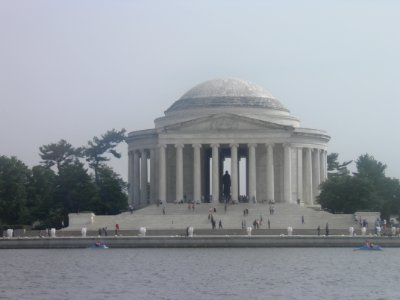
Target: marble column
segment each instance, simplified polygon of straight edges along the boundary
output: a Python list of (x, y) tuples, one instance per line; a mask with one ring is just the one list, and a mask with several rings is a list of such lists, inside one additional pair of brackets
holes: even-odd
[(303, 152), (301, 147), (298, 147), (297, 150), (297, 199), (299, 199), (301, 205), (304, 205), (303, 192)]
[(210, 202), (211, 195), (210, 178), (210, 161), (211, 155), (207, 148), (207, 151), (204, 151), (204, 158), (203, 165), (204, 171), (203, 175), (204, 181), (203, 180), (204, 188), (204, 192), (205, 198), (203, 199), (207, 202)]
[(194, 174), (193, 178), (194, 182), (193, 186), (194, 188), (193, 194), (194, 196), (193, 200), (197, 203), (201, 203), (201, 155), (200, 157), (201, 144), (193, 144), (192, 147), (193, 147), (194, 155)]
[(154, 203), (155, 201), (156, 195), (155, 176), (155, 169), (156, 165), (155, 160), (155, 149), (150, 149), (150, 203)]
[(231, 158), (231, 193), (232, 201), (236, 203), (238, 202), (239, 198), (238, 191), (239, 193), (238, 182), (239, 184), (238, 177), (238, 149), (239, 145), (237, 144), (230, 144)]
[(323, 158), (324, 174), (324, 181), (328, 179), (328, 171), (327, 156), (327, 152), (325, 149), (323, 152)]
[(212, 150), (212, 202), (214, 203), (218, 203), (219, 201), (219, 179), (220, 181), (219, 174), (219, 144), (211, 144)]
[(133, 200), (135, 207), (141, 206), (140, 205), (140, 159), (138, 151), (133, 151), (133, 153), (134, 159), (133, 157), (134, 162), (133, 181)]
[(133, 205), (133, 180), (134, 160), (134, 156), (133, 151), (129, 151), (128, 154), (128, 205)]
[(267, 195), (266, 199), (269, 203), (269, 201), (273, 201), (275, 200), (274, 195), (274, 162), (273, 149), (273, 145), (271, 144), (266, 144), (266, 151), (267, 149), (266, 156), (266, 181), (267, 179), (266, 186), (266, 195)]
[(316, 198), (319, 194), (320, 176), (320, 157), (319, 153), (320, 151), (319, 149), (315, 149), (313, 150), (312, 159), (312, 164), (313, 172), (312, 170), (313, 176), (312, 175), (313, 184), (312, 182), (313, 188), (313, 200), (315, 204)]
[(142, 150), (141, 153), (141, 187), (140, 196), (141, 204), (147, 204), (148, 202), (148, 191), (147, 187), (148, 183), (148, 171), (147, 156), (147, 152), (146, 150)]
[(176, 151), (176, 197), (175, 202), (179, 202), (179, 201), (183, 200), (183, 151), (184, 145), (182, 144), (177, 144), (175, 145)]
[(304, 175), (303, 179), (304, 185), (304, 200), (305, 204), (309, 205), (313, 205), (314, 204), (313, 199), (312, 178), (312, 153), (310, 148), (306, 148), (305, 150), (304, 163)]
[(324, 150), (320, 150), (319, 153), (320, 172), (320, 183), (322, 183), (325, 179), (324, 161), (324, 152), (325, 152)]
[(239, 148), (238, 150), (238, 163), (237, 167), (238, 173), (238, 195), (239, 199), (240, 197), (243, 193), (243, 191), (241, 191), (240, 183), (241, 181), (240, 177), (241, 175), (240, 168), (240, 164), (241, 158)]
[(256, 148), (257, 144), (256, 144), (250, 143), (252, 144), (248, 144), (249, 156), (249, 199), (250, 203), (257, 203), (256, 192)]
[(291, 148), (290, 144), (284, 144), (284, 202), (287, 203), (292, 203), (291, 178)]
[(164, 144), (160, 145), (159, 146), (159, 198), (158, 200), (165, 204), (167, 199), (166, 198), (166, 147), (168, 147)]

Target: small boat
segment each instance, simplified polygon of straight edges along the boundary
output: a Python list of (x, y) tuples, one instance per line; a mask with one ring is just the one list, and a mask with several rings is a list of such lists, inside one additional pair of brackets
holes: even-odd
[(97, 242), (89, 248), (94, 249), (108, 249), (110, 248), (106, 245), (102, 243), (98, 242)]
[(359, 247), (353, 250), (373, 251), (380, 251), (384, 249), (381, 246), (377, 245), (364, 245), (360, 247)]

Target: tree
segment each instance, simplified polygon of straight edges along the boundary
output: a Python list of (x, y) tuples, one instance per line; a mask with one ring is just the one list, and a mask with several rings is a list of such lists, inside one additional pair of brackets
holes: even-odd
[(113, 171), (110, 167), (106, 166), (101, 166), (98, 173), (99, 179), (98, 192), (100, 200), (100, 205), (96, 209), (96, 213), (103, 214), (117, 214), (127, 209), (127, 185), (120, 176)]
[(385, 176), (386, 165), (378, 161), (372, 156), (368, 154), (364, 154), (359, 157), (356, 162), (357, 169), (357, 173), (354, 173), (355, 176), (364, 178), (370, 182), (374, 186), (374, 190), (378, 197), (381, 204), (379, 210), (384, 218), (388, 219), (391, 214), (399, 214), (400, 210), (400, 185), (398, 180), (396, 179), (389, 178)]
[(53, 227), (57, 225), (51, 219), (52, 213), (51, 213), (56, 205), (54, 195), (55, 190), (56, 186), (57, 176), (54, 171), (46, 167), (42, 166), (34, 166), (32, 169), (32, 175), (30, 179), (28, 191), (28, 197), (27, 206), (30, 212), (30, 223), (37, 223), (38, 226), (43, 227)]
[(400, 183), (398, 179), (390, 178), (385, 178), (381, 183), (380, 195), (382, 196), (383, 202), (381, 212), (382, 218), (389, 219), (391, 215), (400, 215)]
[(95, 181), (98, 186), (99, 182), (99, 175), (98, 175), (100, 167), (104, 166), (104, 162), (108, 161), (111, 159), (105, 155), (110, 154), (118, 159), (122, 155), (115, 150), (118, 144), (125, 140), (125, 129), (118, 131), (114, 129), (108, 131), (99, 138), (95, 137), (90, 141), (88, 143), (88, 147), (85, 148), (84, 152), (86, 157), (86, 161), (88, 162), (90, 167), (94, 170), (95, 177)]
[(350, 174), (349, 169), (348, 171), (347, 167), (351, 162), (352, 164), (352, 160), (346, 162), (340, 163), (338, 162), (338, 158), (339, 154), (337, 153), (331, 153), (327, 156), (328, 172), (328, 177), (341, 176)]
[(13, 156), (9, 158), (5, 156), (0, 156), (0, 223), (7, 224), (28, 224), (27, 220), (29, 213), (26, 206), (27, 200), (27, 187), (31, 174), (29, 168), (24, 163)]
[(70, 164), (82, 156), (82, 148), (75, 148), (65, 140), (61, 139), (58, 143), (53, 143), (39, 147), (40, 152), (40, 156), (44, 165), (50, 168), (55, 165), (56, 165), (58, 172), (60, 171), (61, 167), (65, 165)]
[(54, 197), (55, 197), (55, 206), (52, 208), (56, 210), (60, 208), (63, 215), (62, 217), (72, 212), (89, 211), (95, 211), (98, 204), (98, 199), (95, 185), (93, 183), (83, 164), (76, 160), (73, 164), (65, 165), (61, 168), (57, 178)]
[(379, 199), (375, 194), (373, 185), (367, 180), (360, 178), (347, 175), (342, 176), (336, 176), (322, 183), (321, 188), (321, 192), (318, 198), (322, 208), (333, 213), (353, 213), (359, 210), (379, 210), (380, 205), (378, 199)]
[[(371, 155), (366, 154), (358, 157), (356, 161), (357, 172), (354, 172), (352, 176), (345, 174), (338, 176), (337, 172), (321, 185), (321, 192), (318, 198), (322, 207), (332, 212), (336, 212), (353, 213), (358, 210), (377, 211), (381, 212), (382, 217), (389, 218), (391, 214), (400, 212), (400, 185), (398, 180), (389, 178), (385, 176), (386, 165), (378, 161)], [(335, 154), (333, 161), (338, 160)]]
[(372, 180), (375, 184), (379, 184), (379, 182), (385, 178), (385, 175), (386, 165), (378, 161), (372, 156), (368, 154), (364, 154), (359, 157), (356, 162), (357, 172), (355, 175), (358, 176)]

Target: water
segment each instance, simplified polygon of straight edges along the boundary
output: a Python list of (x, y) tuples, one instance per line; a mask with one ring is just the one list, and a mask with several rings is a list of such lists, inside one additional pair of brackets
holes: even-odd
[(86, 300), (97, 299), (250, 299), (400, 299), (400, 276), (398, 270), (400, 263), (400, 249), (386, 249), (382, 252), (355, 251), (347, 248), (310, 249), (306, 248), (289, 249), (283, 248), (237, 249), (116, 249), (100, 250), (96, 249), (66, 250), (0, 250), (0, 299), (82, 299)]

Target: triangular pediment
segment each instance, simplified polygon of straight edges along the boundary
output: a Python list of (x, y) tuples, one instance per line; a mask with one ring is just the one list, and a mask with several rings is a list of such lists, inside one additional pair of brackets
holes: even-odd
[(229, 131), (236, 130), (234, 131), (273, 130), (289, 130), (294, 128), (287, 126), (281, 125), (266, 121), (254, 119), (249, 117), (232, 114), (216, 114), (211, 116), (202, 117), (188, 121), (170, 125), (164, 127), (164, 132), (184, 132), (215, 131), (221, 132), (222, 131)]

